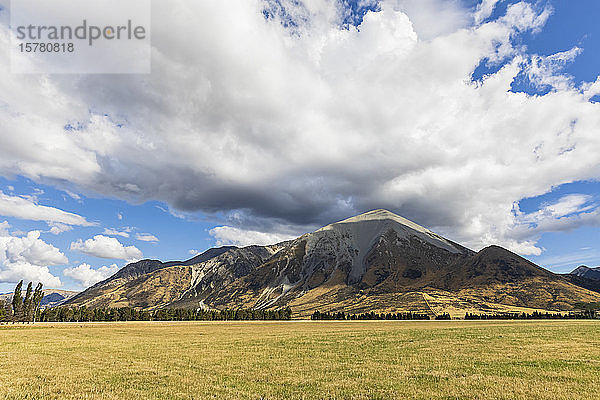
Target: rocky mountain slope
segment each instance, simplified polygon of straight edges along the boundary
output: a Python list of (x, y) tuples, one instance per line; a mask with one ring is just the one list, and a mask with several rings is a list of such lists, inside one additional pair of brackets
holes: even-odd
[(568, 274), (563, 275), (565, 279), (574, 284), (581, 287), (600, 293), (600, 267), (592, 268), (582, 265), (577, 268)]
[(570, 275), (572, 275), (584, 278), (600, 280), (600, 267), (592, 268), (582, 265), (577, 268), (570, 273)]
[(127, 265), (106, 280), (99, 282), (70, 299), (66, 304), (86, 305), (92, 307), (116, 307), (133, 305), (146, 308), (156, 305), (165, 305), (177, 299), (181, 290), (188, 288), (189, 282), (185, 279), (192, 276), (189, 266), (202, 263), (210, 259), (237, 248), (229, 246), (217, 248), (212, 248), (186, 261), (178, 261), (162, 262), (158, 260), (143, 260)]
[(72, 305), (101, 306), (131, 306), (150, 308), (169, 306), (218, 308), (235, 307), (274, 308), (289, 305), (297, 315), (307, 315), (315, 310), (330, 311), (365, 312), (419, 311), (434, 315), (442, 311), (460, 315), (466, 312), (500, 312), (536, 309), (570, 310), (577, 301), (600, 301), (600, 294), (578, 286), (564, 277), (552, 273), (501, 247), (493, 246), (475, 252), (440, 236), (412, 222), (385, 210), (375, 210), (327, 226), (291, 241), (270, 246), (228, 247), (212, 249), (188, 261), (164, 263), (148, 260), (128, 265), (112, 277), (95, 285), (69, 301)]

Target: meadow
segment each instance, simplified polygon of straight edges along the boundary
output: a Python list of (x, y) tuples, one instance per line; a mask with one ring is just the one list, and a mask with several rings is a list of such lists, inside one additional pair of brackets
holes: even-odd
[(600, 399), (600, 321), (288, 321), (283, 322), (143, 322), (121, 323), (57, 323), (0, 326), (0, 399), (357, 399)]

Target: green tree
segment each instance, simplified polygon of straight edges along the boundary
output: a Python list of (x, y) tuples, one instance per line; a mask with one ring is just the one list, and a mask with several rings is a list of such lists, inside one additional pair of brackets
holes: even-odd
[(22, 320), (23, 310), (22, 287), (23, 282), (22, 280), (16, 285), (12, 301), (13, 317), (13, 322)]
[(8, 317), (9, 317), (7, 312), (6, 307), (5, 301), (0, 299), (0, 323), (7, 321)]
[(35, 324), (35, 318), (37, 314), (39, 308), (44, 295), (43, 290), (42, 292), (43, 285), (40, 281), (35, 289), (33, 296), (32, 303), (33, 307), (32, 316), (33, 321)]
[(31, 314), (32, 312), (33, 304), (32, 300), (33, 292), (32, 282), (29, 282), (27, 288), (25, 298), (23, 302), (23, 322), (27, 321), (29, 323), (32, 318)]

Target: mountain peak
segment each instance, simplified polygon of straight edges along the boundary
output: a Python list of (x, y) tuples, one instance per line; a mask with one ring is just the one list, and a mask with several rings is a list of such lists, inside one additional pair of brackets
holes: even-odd
[(384, 209), (376, 209), (323, 227), (312, 234), (309, 243), (309, 249), (325, 234), (347, 242), (341, 247), (354, 249), (358, 252), (353, 255), (351, 278), (356, 278), (362, 275), (365, 267), (364, 260), (373, 247), (389, 232), (394, 232), (398, 240), (403, 239), (417, 238), (434, 246), (448, 251), (452, 253), (461, 253), (468, 250), (451, 242), (429, 230), (409, 220)]
[(67, 305), (94, 307), (120, 307), (125, 305), (150, 309), (158, 307), (207, 307), (214, 309), (247, 307), (265, 309), (290, 305), (299, 315), (306, 315), (317, 309), (350, 312), (424, 311), (430, 315), (439, 313), (442, 307), (457, 313), (476, 310), (485, 313), (530, 308), (560, 310), (568, 310), (578, 302), (596, 302), (600, 296), (585, 289), (598, 290), (600, 279), (590, 279), (589, 273), (600, 273), (585, 267), (577, 269), (585, 276), (560, 277), (501, 247), (490, 246), (476, 253), (388, 210), (376, 209), (329, 225), (294, 240), (273, 246), (226, 247), (211, 249), (187, 261), (163, 263), (157, 260), (144, 260), (127, 266), (108, 279), (97, 284), (67, 301)]
[(587, 266), (583, 265), (581, 265), (574, 270), (570, 272), (570, 275), (573, 275), (587, 278), (600, 280), (600, 268), (591, 268)]
[(384, 209), (376, 209), (356, 216), (351, 217), (334, 224), (338, 224), (357, 223), (368, 221), (379, 221), (390, 220), (408, 227), (416, 231), (423, 233), (432, 233), (431, 231), (419, 225), (414, 222), (407, 219)]

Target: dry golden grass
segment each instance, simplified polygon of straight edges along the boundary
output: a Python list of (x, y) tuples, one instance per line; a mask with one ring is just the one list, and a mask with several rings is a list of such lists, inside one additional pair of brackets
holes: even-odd
[(600, 323), (595, 321), (370, 321), (328, 322), (293, 321), (282, 322), (53, 324), (30, 326), (0, 326), (0, 399), (204, 399), (208, 398), (273, 399), (404, 399), (600, 399)]

